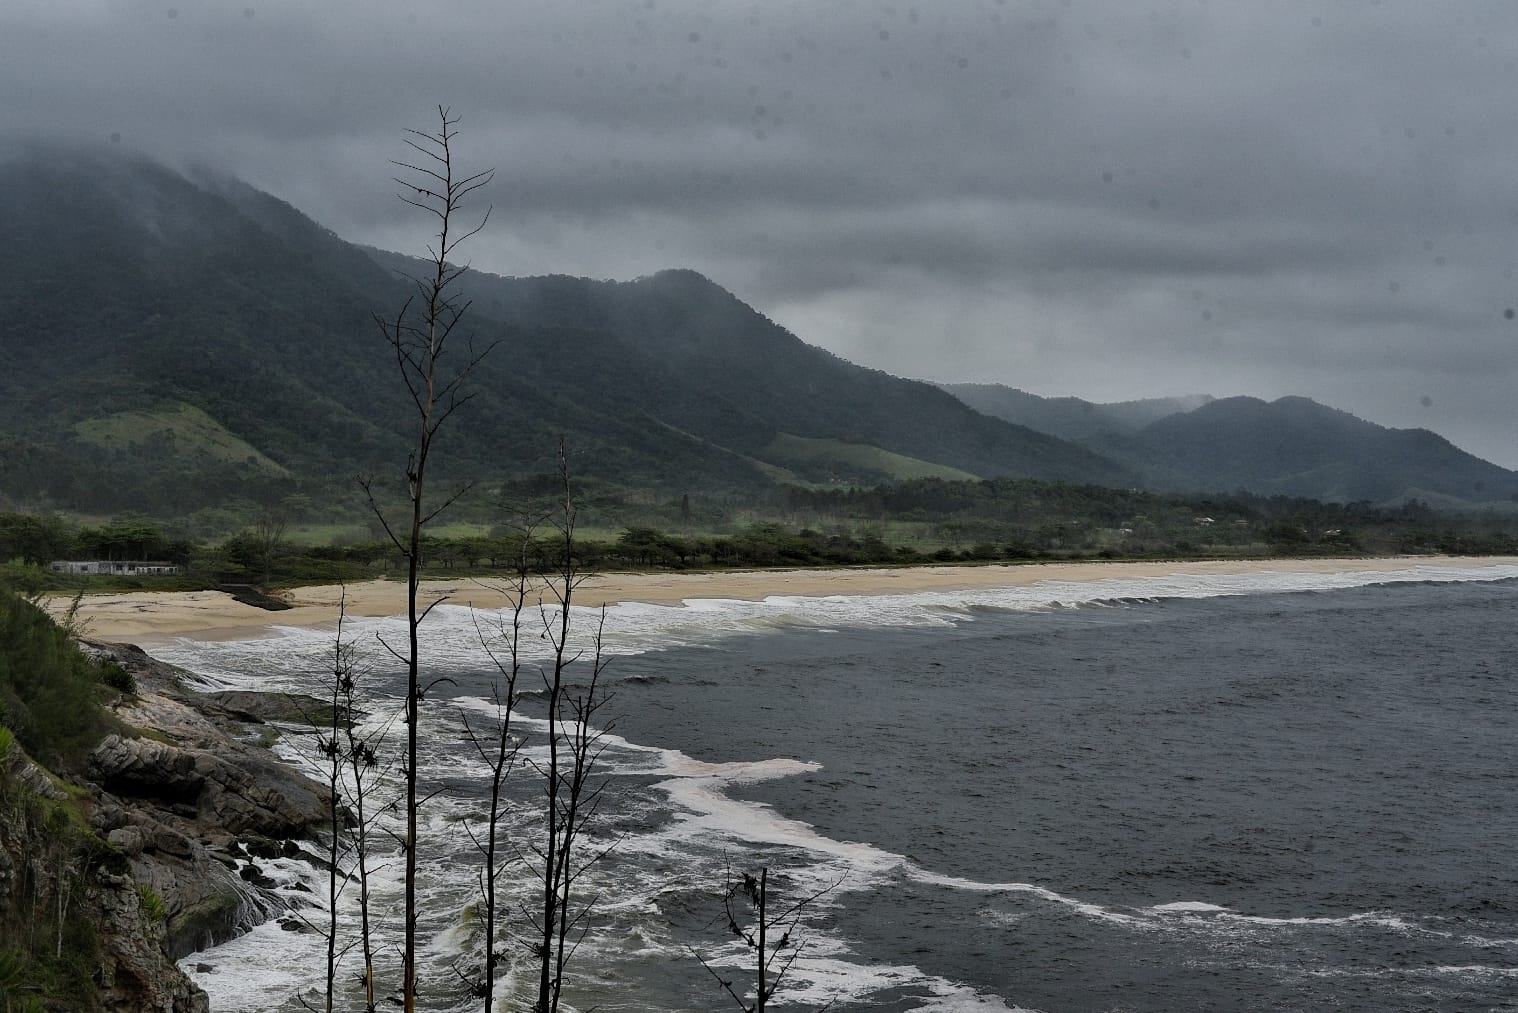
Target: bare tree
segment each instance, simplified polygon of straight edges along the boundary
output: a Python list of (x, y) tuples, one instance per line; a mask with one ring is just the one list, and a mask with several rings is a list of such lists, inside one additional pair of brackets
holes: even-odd
[[(735, 979), (723, 975), (694, 948), (690, 951), (744, 1013), (765, 1013), (804, 945), (796, 936), (805, 908), (836, 888), (842, 880), (830, 884), (779, 910), (771, 906), (768, 867), (762, 867), (757, 877), (745, 872), (736, 880), (729, 869), (724, 885), (723, 905), (727, 931), (739, 939), (753, 960), (754, 988), (752, 1001), (747, 996), (747, 984), (740, 992)], [(739, 912), (742, 905), (751, 908), (753, 916)], [(822, 1013), (834, 1004), (830, 1001), (817, 1012)]]
[(370, 843), (371, 827), (380, 814), (371, 807), (371, 785), (384, 776), (377, 747), (388, 731), (388, 725), (373, 732), (362, 732), (355, 721), (358, 713), (357, 673), (350, 650), (339, 652), (339, 694), (343, 715), (344, 758), (348, 766), (345, 788), (347, 801), (352, 808), (349, 829), (353, 859), (353, 874), (357, 876), (360, 929), (358, 942), (362, 962), (361, 983), (365, 990), (364, 1013), (376, 1013), (375, 951), (371, 912), (371, 893), (372, 851)]
[[(371, 828), (378, 815), (371, 805), (372, 784), (384, 774), (379, 765), (379, 745), (388, 731), (388, 725), (372, 731), (361, 731), (354, 720), (359, 711), (359, 674), (353, 642), (345, 639), (347, 595), (345, 587), (339, 599), (339, 609), (330, 662), (330, 681), (324, 684), (329, 710), (324, 720), (315, 720), (317, 749), (329, 793), (330, 841), (327, 854), (328, 878), (327, 888), (328, 916), (325, 926), (311, 926), (327, 940), (323, 1013), (334, 1013), (338, 964), (354, 946), (359, 946), (363, 967), (360, 979), (365, 991), (363, 1011), (375, 1013), (374, 945), (370, 916)], [(340, 900), (355, 878), (359, 889), (360, 934), (357, 940), (341, 944), (338, 925)], [(341, 866), (350, 855), (352, 872), (344, 873)], [(301, 1006), (314, 1009), (303, 997)]]
[(404, 524), (391, 524), (380, 505), (370, 478), (360, 479), (370, 506), (387, 535), (408, 564), (408, 639), (403, 649), (385, 645), (407, 668), (407, 690), (404, 708), (408, 739), (402, 762), (405, 782), (404, 877), (404, 922), (401, 1002), (405, 1013), (416, 1010), (416, 904), (418, 817), (417, 741), (419, 705), (428, 688), (420, 679), (419, 628), (438, 600), (419, 608), (419, 572), (424, 528), (468, 488), (458, 488), (434, 506), (427, 493), (427, 473), (437, 435), (450, 416), (473, 396), (463, 390), (466, 377), (489, 349), (479, 352), (466, 342), (463, 357), (456, 360), (457, 342), (453, 340), (469, 304), (457, 300), (457, 282), (467, 268), (454, 262), (458, 246), (483, 229), (489, 210), (472, 227), (461, 225), (462, 210), (469, 197), (492, 180), (493, 169), (466, 175), (455, 170), (453, 149), (459, 120), (440, 105), (436, 132), (408, 131), (406, 142), (414, 151), (409, 161), (396, 161), (401, 201), (433, 217), (437, 231), (427, 275), (413, 280), (416, 290), (393, 317), (375, 319), (391, 351), (415, 412), (416, 439), (405, 468), (408, 514)]
[(328, 872), (327, 890), (328, 912), (327, 924), (322, 931), (326, 938), (324, 1005), (324, 1013), (333, 1013), (338, 955), (338, 903), (346, 881), (340, 877), (339, 867), (344, 833), (342, 805), (343, 754), (338, 743), (341, 722), (340, 703), (342, 696), (341, 684), (348, 666), (342, 633), (346, 615), (346, 588), (340, 598), (336, 632), (333, 644), (331, 679), (329, 686), (329, 724), (316, 735), (317, 749), (322, 757), (328, 793), (330, 839), (327, 856)]
[(282, 505), (269, 504), (261, 508), (249, 533), (254, 555), (261, 574), (261, 578), (265, 583), (269, 581), (274, 562), (283, 544), (288, 522), (288, 514)]
[(597, 725), (597, 715), (610, 700), (599, 682), (605, 666), (602, 644), (604, 609), (594, 639), (588, 677), (584, 685), (574, 686), (567, 680), (571, 667), (583, 659), (583, 652), (572, 645), (572, 606), (575, 592), (585, 578), (575, 554), (576, 510), (565, 449), (561, 443), (558, 456), (562, 512), (557, 522), (557, 557), (547, 587), (555, 608), (539, 607), (542, 634), (549, 642), (554, 655), (541, 671), (547, 703), (547, 764), (532, 764), (544, 785), (544, 821), (539, 840), (528, 848), (537, 863), (539, 903), (530, 918), (536, 931), (532, 948), (538, 964), (538, 987), (534, 1013), (558, 1013), (567, 963), (587, 930), (597, 898), (583, 895), (583, 878), (611, 849), (615, 843), (587, 850), (588, 829), (598, 812), (606, 783), (593, 777), (610, 724)]
[(498, 887), (505, 863), (501, 857), (507, 852), (501, 837), (501, 825), (505, 815), (504, 789), (507, 778), (516, 765), (520, 745), (512, 735), (511, 721), (516, 700), (516, 688), (523, 661), (522, 636), (531, 579), (530, 546), (535, 524), (529, 514), (520, 524), (521, 536), (513, 564), (510, 584), (495, 587), (504, 592), (510, 604), (510, 615), (495, 623), (495, 645), (476, 619), (476, 630), (480, 643), (492, 660), (499, 677), (492, 681), (492, 696), (496, 711), (495, 725), (488, 736), (463, 717), (467, 736), (490, 771), (490, 795), (483, 838), (470, 831), (474, 844), (481, 854), (480, 886), (483, 909), (484, 964), (480, 979), (472, 983), (474, 994), (482, 999), (484, 1013), (493, 1013), (496, 966), (503, 955), (496, 948), (496, 929), (500, 911)]

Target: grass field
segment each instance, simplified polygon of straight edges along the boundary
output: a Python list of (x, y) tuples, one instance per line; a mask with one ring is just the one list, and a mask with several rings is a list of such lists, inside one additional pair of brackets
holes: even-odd
[(781, 433), (766, 447), (766, 453), (781, 463), (809, 469), (827, 468), (838, 475), (841, 481), (847, 482), (860, 475), (877, 476), (883, 475), (896, 480), (939, 478), (947, 480), (975, 480), (978, 476), (950, 467), (891, 452), (874, 446), (844, 442), (839, 440), (806, 438)]
[(111, 450), (137, 447), (150, 442), (159, 442), (176, 457), (188, 458), (200, 456), (222, 461), (247, 463), (273, 475), (287, 476), (286, 469), (228, 430), (199, 408), (182, 403), (149, 410), (130, 410), (76, 423), (73, 430), (86, 441)]

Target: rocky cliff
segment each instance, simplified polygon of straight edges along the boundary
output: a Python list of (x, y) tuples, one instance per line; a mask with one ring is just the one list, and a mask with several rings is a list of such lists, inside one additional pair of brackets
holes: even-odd
[(55, 779), (7, 741), (6, 771), (0, 775), (0, 913), (15, 944), (0, 951), (0, 997), (7, 1003), (29, 997), (6, 992), (6, 954), (56, 954), (58, 984), (43, 1008), (138, 1013), (206, 1013), (207, 999), (173, 961), (228, 938), (265, 919), (283, 915), (290, 904), (275, 897), (258, 864), (260, 857), (301, 854), (308, 834), (331, 820), (326, 790), (274, 759), (251, 726), (257, 701), (227, 701), (185, 687), (178, 672), (125, 645), (87, 644), (86, 650), (106, 654), (133, 675), (137, 689), (112, 705), (122, 729), (102, 740), (89, 756), (87, 777), (75, 785)]

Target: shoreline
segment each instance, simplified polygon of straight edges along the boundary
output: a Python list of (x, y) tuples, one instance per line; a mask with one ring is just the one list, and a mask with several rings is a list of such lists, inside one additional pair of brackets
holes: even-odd
[[(840, 595), (884, 595), (1026, 586), (1046, 581), (1085, 581), (1182, 575), (1229, 575), (1266, 572), (1297, 573), (1392, 572), (1422, 565), (1469, 569), (1518, 564), (1518, 556), (1399, 556), (1371, 557), (1144, 562), (1096, 561), (889, 568), (714, 571), (691, 573), (617, 573), (591, 575), (576, 589), (575, 604), (592, 607), (630, 602), (677, 607), (690, 600), (729, 599), (759, 601), (771, 596), (824, 597)], [(274, 612), (239, 602), (223, 591), (86, 593), (76, 616), (91, 639), (147, 645), (180, 638), (226, 640), (258, 638), (284, 626), (315, 627), (335, 624), (345, 592), (347, 614), (365, 617), (401, 616), (406, 611), (406, 584), (382, 579), (353, 584), (305, 586), (278, 593), (292, 607)], [(495, 609), (508, 603), (505, 592), (484, 578), (425, 579), (420, 600)], [(73, 597), (54, 594), (43, 601), (55, 617), (66, 611)]]

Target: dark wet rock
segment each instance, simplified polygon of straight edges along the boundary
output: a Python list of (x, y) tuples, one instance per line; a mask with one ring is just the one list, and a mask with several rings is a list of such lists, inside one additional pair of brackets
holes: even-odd
[(165, 945), (165, 924), (154, 920), (146, 909), (142, 890), (132, 876), (98, 876), (87, 899), (100, 936), (102, 962), (95, 975), (102, 1007), (114, 1013), (138, 1013), (143, 1010), (158, 1013), (209, 1013), (207, 996), (172, 963)]
[(90, 758), (90, 772), (102, 787), (113, 794), (167, 805), (176, 814), (200, 820), (235, 834), (251, 833), (281, 838), (301, 834), (326, 817), (328, 807), (321, 787), (268, 757), (249, 750), (228, 749), (229, 756), (175, 746), (150, 739), (133, 739), (111, 734), (95, 749)]
[[(200, 698), (215, 704), (240, 720), (252, 722), (273, 722), (320, 727), (330, 727), (333, 721), (334, 708), (331, 702), (307, 695), (250, 691), (216, 691), (199, 694)], [(339, 707), (337, 712), (340, 719), (346, 721), (346, 714)]]
[(244, 850), (250, 855), (256, 858), (269, 859), (277, 858), (282, 856), (282, 845), (270, 839), (251, 835), (242, 842)]

